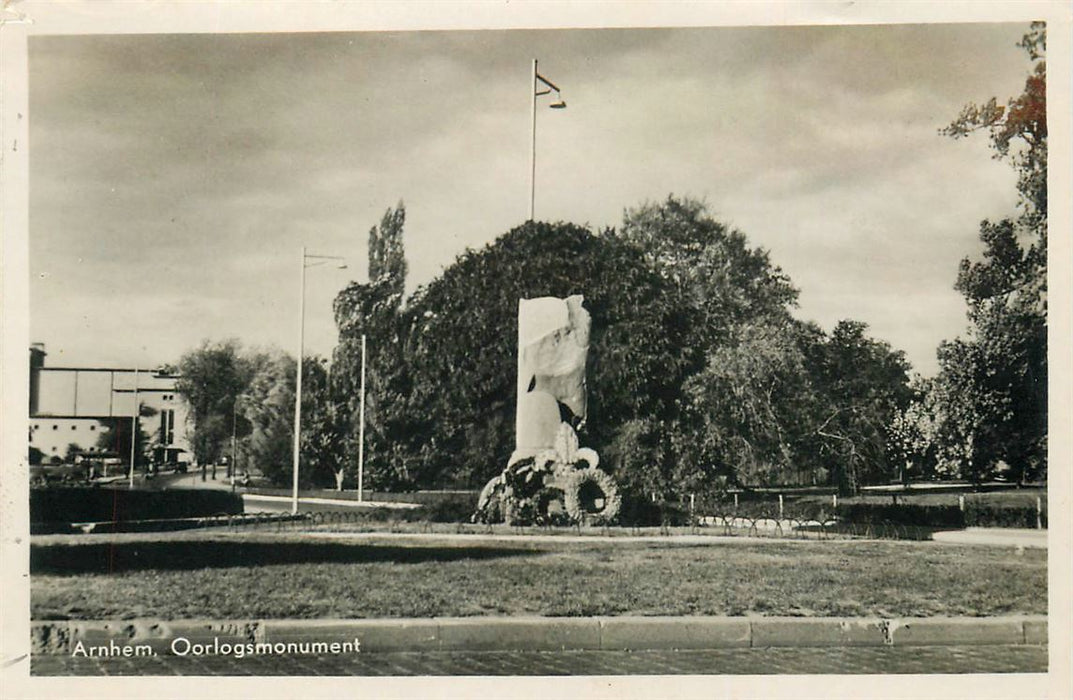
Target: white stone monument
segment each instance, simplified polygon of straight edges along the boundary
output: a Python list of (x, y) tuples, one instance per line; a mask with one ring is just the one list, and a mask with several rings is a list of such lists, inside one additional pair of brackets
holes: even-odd
[[(551, 508), (564, 511), (575, 521), (591, 516), (609, 521), (617, 514), (620, 504), (613, 478), (598, 469), (599, 457), (593, 449), (580, 447), (575, 429), (583, 425), (587, 417), (586, 374), (591, 319), (583, 304), (584, 296), (574, 295), (566, 298), (546, 297), (519, 300), (518, 331), (518, 358), (515, 448), (504, 471), (489, 481), (481, 493), (474, 519), (491, 522), (495, 510), (510, 523), (547, 517)], [(560, 494), (558, 498), (548, 499), (547, 493)]]
[(574, 427), (585, 420), (587, 406), (585, 381), (591, 319), (583, 305), (583, 296), (576, 295), (565, 298), (546, 297), (519, 300), (518, 331), (518, 366), (516, 426), (516, 448), (508, 463), (535, 456), (542, 451), (554, 447), (556, 435), (564, 421)]

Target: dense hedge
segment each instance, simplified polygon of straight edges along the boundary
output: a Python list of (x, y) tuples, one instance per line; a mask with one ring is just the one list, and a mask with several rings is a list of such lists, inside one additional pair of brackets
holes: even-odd
[(160, 491), (146, 491), (90, 487), (55, 487), (30, 490), (30, 519), (32, 523), (57, 522), (109, 522), (200, 517), (222, 514), (238, 514), (243, 512), (242, 496), (227, 491), (202, 489), (180, 489)]
[(435, 499), (429, 499), (416, 511), (424, 518), (431, 522), (468, 522), (476, 510), (479, 494), (475, 492), (461, 493), (445, 494)]
[[(1004, 506), (991, 503), (967, 501), (964, 515), (966, 526), (984, 527), (1037, 528), (1037, 510), (1035, 506)], [(1045, 529), (1048, 524), (1047, 510), (1045, 506), (1040, 516), (1040, 523)]]
[(913, 525), (931, 527), (940, 527), (963, 528), (965, 524), (965, 516), (958, 506), (930, 505), (854, 503), (850, 504), (839, 504), (834, 510), (840, 520), (857, 524), (878, 524), (886, 522), (904, 525)]

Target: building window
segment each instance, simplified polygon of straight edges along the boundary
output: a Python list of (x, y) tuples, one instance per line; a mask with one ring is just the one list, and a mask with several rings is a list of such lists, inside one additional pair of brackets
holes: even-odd
[(73, 431), (77, 429), (77, 427), (76, 425), (72, 425), (71, 428), (72, 432)]
[(174, 410), (165, 410), (160, 412), (160, 440), (163, 445), (171, 445), (174, 441)]
[(89, 428), (90, 431), (94, 431), (96, 430), (96, 426), (94, 425), (90, 425)]
[(54, 424), (53, 423), (52, 429), (54, 430), (58, 430), (58, 425)]

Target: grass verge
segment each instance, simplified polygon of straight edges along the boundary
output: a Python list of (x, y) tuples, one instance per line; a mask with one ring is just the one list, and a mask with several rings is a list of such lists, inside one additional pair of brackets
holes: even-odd
[(31, 546), (31, 610), (33, 619), (363, 618), (498, 615), (685, 615), (904, 616), (1046, 614), (1047, 552), (906, 542), (732, 542), (702, 545), (659, 543), (495, 542), (419, 541), (415, 539), (328, 541), (290, 534), (185, 533), (34, 537)]

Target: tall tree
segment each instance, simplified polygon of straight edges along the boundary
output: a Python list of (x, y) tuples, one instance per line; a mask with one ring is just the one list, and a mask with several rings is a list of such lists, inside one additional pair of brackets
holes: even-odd
[(301, 445), (302, 471), (313, 482), (321, 485), (334, 482), (337, 490), (342, 490), (345, 476), (353, 470), (345, 449), (348, 430), (344, 403), (338, 400), (331, 386), (330, 368), (326, 360), (318, 357), (307, 357), (303, 363), (303, 388)]
[(886, 481), (894, 474), (887, 450), (891, 442), (889, 427), (895, 416), (907, 406), (912, 397), (908, 374), (910, 367), (903, 352), (894, 350), (887, 343), (866, 336), (867, 324), (855, 321), (844, 320), (837, 323), (821, 352), (818, 363), (813, 365), (814, 383), (826, 414), (815, 430), (821, 441), (822, 454), (831, 462), (835, 483), (843, 494), (854, 494), (861, 485)]
[(254, 466), (269, 480), (280, 485), (289, 484), (292, 477), (294, 408), (296, 361), (284, 352), (274, 350), (252, 353), (247, 360), (250, 370), (250, 379), (243, 392), (245, 398), (237, 407), (250, 427), (250, 432), (243, 440), (241, 451)]
[(894, 415), (889, 427), (889, 451), (900, 473), (900, 479), (907, 484), (911, 479), (956, 478), (961, 474), (960, 464), (964, 446), (960, 441), (946, 442), (943, 438), (943, 432), (949, 419), (946, 412), (947, 401), (943, 397), (944, 386), (935, 378), (927, 378), (916, 375), (909, 386), (913, 396), (908, 404)]
[(995, 157), (1009, 162), (1018, 172), (1019, 215), (997, 222), (983, 221), (979, 236), (984, 245), (982, 260), (962, 259), (955, 287), (966, 298), (970, 327), (969, 336), (939, 348), (945, 394), (955, 405), (949, 407), (951, 439), (958, 433), (971, 448), (965, 467), (974, 478), (1004, 460), (1019, 479), (1039, 477), (1046, 474), (1047, 398), (1047, 294), (1046, 271), (1047, 243), (1046, 25), (1034, 22), (1020, 44), (1034, 64), (1022, 94), (1001, 107), (994, 97), (983, 105), (970, 104), (942, 133), (957, 139), (979, 131), (988, 131)]
[(403, 235), (405, 220), (405, 204), (400, 200), (394, 209), (388, 209), (383, 216), (379, 225), (370, 228), (368, 244), (368, 271), (370, 282), (375, 284), (383, 282), (388, 284), (391, 296), (395, 298), (397, 305), (401, 303), (408, 267), (406, 262)]
[(763, 486), (788, 483), (802, 465), (801, 455), (808, 435), (809, 418), (815, 414), (814, 399), (806, 364), (795, 324), (777, 325), (761, 318), (755, 322), (738, 324), (731, 342), (712, 349), (703, 370), (686, 381), (685, 388), (689, 403), (680, 437), (680, 464), (693, 472), (680, 475), (676, 481), (683, 487), (696, 491), (724, 476), (728, 483), (744, 486)]
[(767, 250), (749, 247), (745, 233), (730, 228), (713, 218), (704, 203), (693, 198), (670, 195), (662, 202), (645, 204), (625, 211), (623, 224), (616, 234), (641, 250), (647, 263), (681, 292), (691, 304), (703, 313), (702, 321), (695, 330), (703, 334), (700, 344), (710, 345), (728, 340), (735, 325), (767, 318), (779, 323), (788, 319), (788, 310), (796, 304), (798, 292), (784, 273), (771, 263)]
[(191, 440), (195, 459), (202, 465), (216, 462), (231, 434), (232, 419), (236, 398), (248, 387), (252, 374), (252, 367), (241, 355), (241, 344), (235, 339), (216, 342), (204, 341), (200, 347), (183, 355), (179, 363), (179, 377), (176, 387), (190, 406), (189, 416), (194, 425)]
[(749, 247), (745, 235), (714, 220), (700, 201), (670, 196), (663, 202), (628, 210), (620, 235), (644, 252), (645, 259), (698, 314), (682, 352), (700, 354), (702, 369), (685, 382), (688, 398), (673, 425), (680, 467), (691, 472), (674, 479), (680, 485), (708, 482), (713, 474), (745, 486), (813, 480), (829, 471), (845, 491), (854, 491), (858, 484), (888, 477), (885, 424), (894, 408), (905, 402), (908, 366), (902, 354), (866, 336), (864, 324), (848, 321), (838, 324), (829, 338), (818, 328), (792, 319), (798, 291), (763, 249)]
[[(641, 418), (626, 435), (647, 445), (659, 458), (673, 465), (666, 481), (677, 491), (701, 489), (728, 481), (753, 485), (770, 479), (789, 462), (786, 432), (792, 419), (788, 411), (777, 410), (772, 400), (777, 384), (784, 393), (802, 384), (788, 378), (800, 372), (800, 364), (795, 354), (790, 309), (796, 304), (797, 292), (786, 275), (770, 261), (767, 251), (749, 246), (746, 236), (713, 218), (703, 201), (670, 195), (663, 201), (626, 210), (622, 227), (614, 234), (640, 251), (646, 264), (671, 288), (691, 322), (678, 339), (678, 352), (687, 366), (681, 387), (684, 395), (658, 423)], [(731, 407), (724, 398), (732, 394), (745, 401)], [(647, 484), (645, 491), (655, 491), (655, 484)]]
[(333, 305), (339, 334), (339, 343), (333, 356), (330, 404), (337, 415), (332, 420), (347, 426), (343, 450), (352, 456), (359, 452), (362, 354), (362, 337), (366, 337), (365, 416), (366, 466), (365, 475), (370, 485), (376, 488), (406, 488), (414, 483), (409, 452), (403, 446), (414, 437), (409, 434), (410, 424), (404, 410), (408, 389), (406, 369), (402, 357), (405, 330), (402, 311), (407, 269), (403, 244), (404, 204), (400, 201), (395, 209), (387, 209), (378, 226), (370, 229), (368, 249), (369, 283), (352, 283), (338, 294)]
[[(105, 421), (104, 429), (99, 434), (96, 445), (98, 449), (114, 453), (121, 459), (128, 461), (131, 454), (131, 435), (135, 423), (129, 418), (113, 418)], [(134, 458), (136, 466), (143, 466), (149, 463), (153, 444), (153, 438), (145, 429), (145, 421), (138, 421), (134, 450)], [(148, 418), (155, 414), (155, 410), (148, 406), (140, 405), (139, 410), (139, 417)]]

